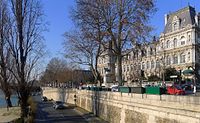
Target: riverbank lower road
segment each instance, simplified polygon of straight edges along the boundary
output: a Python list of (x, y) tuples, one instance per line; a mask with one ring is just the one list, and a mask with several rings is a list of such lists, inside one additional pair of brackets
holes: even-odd
[(53, 107), (53, 103), (51, 102), (42, 102), (38, 103), (38, 110), (37, 110), (35, 122), (38, 123), (87, 123), (86, 119), (79, 113), (81, 112), (79, 112), (72, 106), (67, 106), (63, 109), (54, 109)]

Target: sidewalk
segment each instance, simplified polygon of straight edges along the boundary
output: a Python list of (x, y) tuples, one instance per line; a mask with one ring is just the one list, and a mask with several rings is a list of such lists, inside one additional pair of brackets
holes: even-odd
[(20, 118), (20, 107), (11, 107), (10, 107), (8, 112), (7, 109), (8, 108), (0, 108), (0, 123), (5, 123), (10, 122), (16, 119)]

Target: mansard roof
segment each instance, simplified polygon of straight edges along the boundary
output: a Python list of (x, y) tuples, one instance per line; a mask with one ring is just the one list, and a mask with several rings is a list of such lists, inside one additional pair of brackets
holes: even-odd
[(192, 25), (195, 24), (195, 8), (194, 8), (190, 6), (186, 7), (175, 12), (171, 13), (167, 15), (167, 24), (166, 24), (164, 29), (164, 33), (167, 33), (172, 32), (172, 25), (175, 19), (177, 19), (178, 20), (180, 24), (179, 23), (179, 28), (183, 28), (187, 26), (188, 24)]

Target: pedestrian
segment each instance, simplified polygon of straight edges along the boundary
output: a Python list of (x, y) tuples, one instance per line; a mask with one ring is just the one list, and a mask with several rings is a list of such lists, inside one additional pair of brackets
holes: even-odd
[(22, 105), (21, 104), (21, 99), (22, 98), (18, 97), (18, 106)]
[(8, 112), (9, 110), (9, 101), (8, 97), (6, 97), (7, 109)]

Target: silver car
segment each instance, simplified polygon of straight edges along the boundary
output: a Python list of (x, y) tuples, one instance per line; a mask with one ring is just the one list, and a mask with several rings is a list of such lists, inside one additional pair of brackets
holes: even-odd
[(65, 102), (59, 101), (55, 101), (53, 104), (53, 108), (56, 109), (64, 109), (65, 108), (64, 103)]

